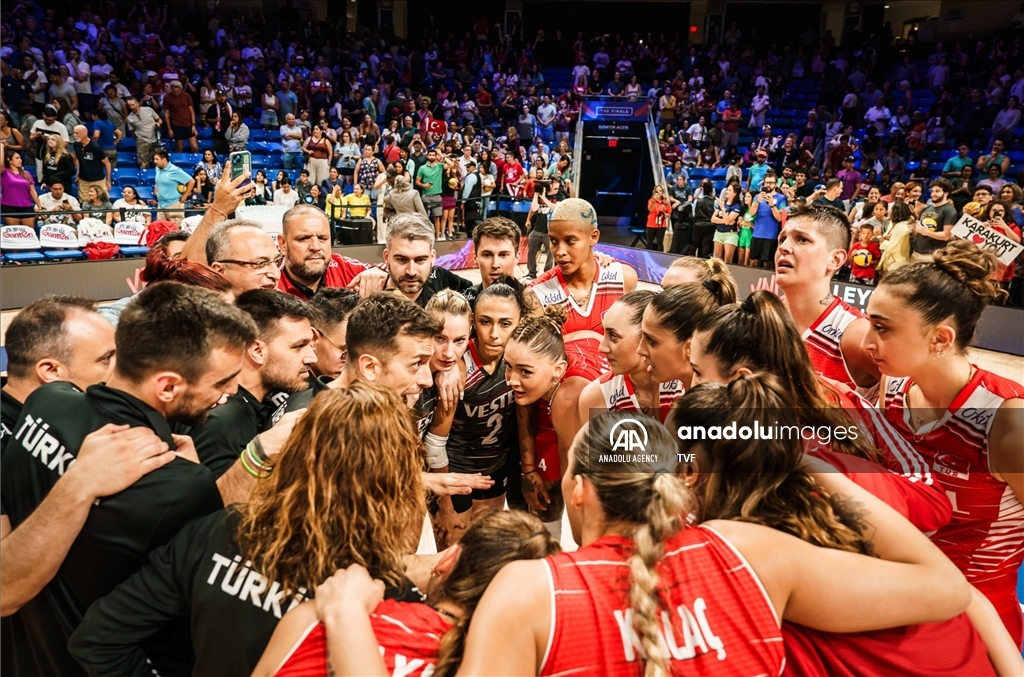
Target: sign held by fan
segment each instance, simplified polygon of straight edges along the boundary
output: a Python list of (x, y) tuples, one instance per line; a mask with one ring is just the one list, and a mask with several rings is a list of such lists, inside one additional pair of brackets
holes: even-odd
[(1009, 265), (1024, 249), (1023, 245), (998, 232), (979, 220), (965, 213), (954, 227), (951, 235), (974, 242), (981, 248), (992, 249), (1001, 264)]

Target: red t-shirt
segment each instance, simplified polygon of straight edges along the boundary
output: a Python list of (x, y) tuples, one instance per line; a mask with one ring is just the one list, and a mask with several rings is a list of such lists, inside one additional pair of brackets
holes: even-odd
[[(323, 278), (319, 286), (345, 288), (357, 275), (372, 267), (356, 260), (333, 253)], [(282, 267), (278, 289), (304, 300), (308, 300), (310, 295), (308, 290), (290, 279)]]
[[(881, 251), (879, 246), (876, 242), (872, 241), (865, 245), (858, 241), (853, 244), (850, 251), (850, 256), (852, 272), (852, 276), (856, 279), (874, 279), (878, 262), (881, 257)], [(857, 252), (865, 249), (870, 255), (870, 262), (867, 266), (858, 265), (858, 261), (856, 256)]]
[(672, 211), (671, 203), (666, 200), (658, 200), (651, 198), (648, 202), (648, 215), (646, 225), (647, 228), (667, 228), (670, 215)]
[(520, 163), (515, 163), (509, 164), (505, 163), (501, 170), (504, 178), (505, 185), (511, 185), (516, 183), (525, 175), (525, 171)]

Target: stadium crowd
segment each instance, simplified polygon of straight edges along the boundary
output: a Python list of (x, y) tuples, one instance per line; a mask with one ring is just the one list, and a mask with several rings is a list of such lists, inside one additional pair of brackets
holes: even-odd
[[(8, 372), (0, 403), (0, 670), (6, 675), (183, 675), (782, 674), (1021, 675), (1024, 619), (1016, 585), (1024, 553), (1024, 385), (973, 365), (968, 350), (985, 307), (1005, 300), (1020, 272), (951, 230), (963, 212), (1020, 241), (1020, 183), (993, 184), (1012, 171), (1021, 75), (1020, 34), (980, 43), (970, 54), (938, 45), (926, 71), (882, 36), (845, 36), (842, 47), (808, 29), (797, 46), (754, 52), (734, 25), (716, 43), (698, 48), (676, 38), (525, 36), (483, 18), (452, 36), (430, 23), (409, 42), (304, 16), (286, 0), (275, 18), (140, 2), (118, 13), (62, 15), (27, 0), (3, 13), (3, 218), (15, 228), (52, 220), (82, 230), (137, 217), (154, 234), (137, 293), (109, 304), (73, 295), (46, 296), (18, 311), (5, 332)], [(571, 134), (584, 93), (649, 99), (655, 107), (667, 176), (648, 202), (646, 244), (679, 253), (657, 290), (640, 288), (637, 270), (594, 250), (602, 235), (594, 206), (572, 194)], [(373, 218), (385, 260), (369, 264), (331, 252), (334, 221)], [(436, 265), (435, 242), (469, 234), (480, 283)], [(876, 286), (863, 313), (831, 293), (847, 264), (853, 278)], [(231, 216), (244, 205), (282, 207), (281, 234), (271, 239), (258, 222)], [(527, 280), (515, 279), (524, 233), (502, 213), (510, 199), (528, 205)], [(774, 270), (743, 300), (726, 262)], [(917, 130), (923, 81), (948, 140)], [(253, 171), (235, 175), (227, 152), (250, 151)], [(547, 85), (562, 57), (569, 61), (565, 89)], [(799, 435), (703, 434), (766, 427)], [(798, 101), (810, 111), (805, 123), (781, 112)]]

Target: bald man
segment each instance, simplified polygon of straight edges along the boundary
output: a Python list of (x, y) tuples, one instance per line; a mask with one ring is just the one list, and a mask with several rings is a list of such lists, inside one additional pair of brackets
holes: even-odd
[(73, 130), (73, 153), (77, 170), (78, 182), (78, 198), (80, 202), (90, 201), (89, 189), (95, 187), (108, 197), (111, 186), (111, 164), (105, 153), (98, 143), (90, 138), (88, 130), (84, 125), (76, 125)]

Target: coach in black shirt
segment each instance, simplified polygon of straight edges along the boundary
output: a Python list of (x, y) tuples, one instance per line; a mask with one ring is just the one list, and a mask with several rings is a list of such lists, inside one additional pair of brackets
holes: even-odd
[(253, 318), (258, 332), (256, 341), (247, 348), (238, 379), (238, 390), (225, 403), (214, 408), (206, 422), (190, 431), (200, 460), (218, 478), (234, 464), (247, 444), (278, 421), (284, 413), (289, 394), (306, 390), (309, 386), (310, 366), (316, 362), (312, 324), (313, 312), (305, 301), (279, 291), (258, 289), (242, 293), (234, 304)]
[[(84, 393), (69, 383), (53, 383), (40, 387), (27, 399), (3, 457), (0, 485), (10, 523), (15, 529), (28, 518), (73, 463), (86, 435), (110, 423), (148, 428), (173, 449), (194, 454), (189, 439), (171, 434), (171, 421), (198, 425), (217, 401), (234, 392), (245, 348), (255, 340), (255, 328), (250, 318), (209, 291), (167, 281), (147, 287), (123, 310), (115, 336), (118, 360), (108, 384), (92, 386)], [(18, 638), (15, 657), (18, 674), (77, 675), (85, 674), (68, 653), (66, 641), (91, 603), (108, 593), (142, 566), (151, 550), (169, 541), (187, 522), (217, 510), (222, 502), (210, 470), (186, 458), (178, 458), (141, 478), (127, 489), (96, 504), (58, 572), (42, 592), (12, 617)], [(160, 674), (181, 674), (190, 672), (188, 638), (180, 626), (161, 630), (152, 637), (153, 651), (147, 653)]]
[(446, 289), (464, 292), (474, 285), (470, 281), (450, 271), (434, 265), (436, 254), (434, 250), (434, 228), (426, 218), (416, 213), (395, 216), (388, 227), (387, 245), (383, 255), (389, 274), (388, 287), (421, 307), (425, 307), (430, 298), (439, 291)]

